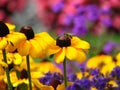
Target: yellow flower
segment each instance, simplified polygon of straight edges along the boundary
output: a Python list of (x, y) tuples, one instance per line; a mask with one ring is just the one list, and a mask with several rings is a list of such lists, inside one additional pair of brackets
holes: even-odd
[(112, 80), (107, 83), (111, 85), (114, 87), (118, 87), (118, 84), (113, 80)]
[[(37, 80), (33, 80), (33, 82), (38, 89), (43, 90), (55, 90), (52, 86), (44, 85)], [(60, 84), (59, 84), (56, 89), (57, 90), (65, 90), (65, 88), (64, 83)], [(73, 82), (67, 82), (69, 87), (71, 84), (72, 86)]]
[(23, 59), (21, 55), (20, 54), (16, 52), (12, 53), (8, 53), (6, 54), (7, 58), (7, 62), (6, 64), (3, 60), (3, 56), (1, 50), (0, 52), (0, 64), (5, 67), (8, 67), (8, 64), (20, 65), (21, 64)]
[(34, 84), (38, 89), (43, 90), (54, 90), (54, 88), (52, 86), (44, 85), (42, 83), (41, 84), (37, 78), (36, 80), (32, 80)]
[[(32, 76), (34, 77), (34, 75), (35, 75), (36, 78), (37, 76), (40, 77), (44, 75), (45, 73), (47, 73), (47, 72), (59, 72), (59, 73), (62, 73), (61, 70), (55, 65), (52, 62), (49, 62), (49, 61), (43, 61), (39, 63), (34, 62), (34, 60), (30, 57), (30, 65), (31, 66), (30, 69), (32, 71), (32, 73), (36, 73), (36, 74), (32, 74)], [(27, 58), (23, 57), (23, 62), (20, 65), (15, 67), (16, 69), (21, 70), (24, 69), (27, 70), (27, 66), (26, 66), (26, 60), (25, 60)], [(37, 74), (38, 73), (38, 74)]]
[[(11, 46), (15, 46), (23, 40), (26, 39), (25, 35), (21, 33), (15, 32), (12, 30), (15, 29), (15, 26), (7, 23), (6, 25), (4, 22), (0, 21), (0, 50), (4, 49), (8, 46), (10, 45)], [(9, 51), (9, 50), (8, 49), (8, 51)]]
[(94, 87), (91, 87), (91, 90), (99, 90)]
[(116, 55), (115, 60), (116, 58), (116, 65), (119, 66), (120, 66), (120, 52)]
[[(39, 79), (39, 78), (44, 76), (46, 74), (44, 73), (51, 72), (57, 72), (61, 73), (60, 69), (53, 64), (53, 63), (45, 61), (47, 62), (44, 62), (38, 63), (34, 62), (34, 61), (30, 56), (30, 64), (31, 68), (30, 66), (31, 76), (32, 83), (33, 87), (35, 83), (34, 81)], [(19, 71), (22, 75), (20, 79), (17, 78), (16, 73), (17, 72), (11, 72), (11, 79), (12, 77), (11, 81), (14, 87), (16, 87), (23, 83), (27, 84), (28, 86), (29, 83), (27, 75), (27, 74), (26, 70), (27, 72), (26, 60), (24, 60), (25, 59), (27, 58), (23, 57), (23, 62), (19, 65), (13, 67), (15, 68), (15, 69)], [(45, 88), (50, 88), (53, 86), (49, 87), (45, 85), (41, 87), (42, 89), (40, 90), (46, 90)], [(53, 89), (48, 89), (48, 90), (52, 90)]]
[(114, 64), (112, 56), (108, 55), (98, 55), (93, 57), (89, 59), (88, 60), (86, 66), (89, 68), (95, 69), (93, 68), (99, 68), (102, 74), (103, 73), (104, 75), (111, 72), (115, 66), (115, 62)]
[(5, 70), (3, 68), (1, 64), (0, 66), (0, 90), (6, 90), (6, 86), (8, 85), (4, 82), (5, 73)]
[[(10, 72), (10, 79), (13, 86), (14, 87), (16, 87), (23, 83), (28, 84), (29, 83), (27, 78), (26, 80), (26, 76), (24, 79), (22, 75), (22, 80), (20, 77), (20, 80), (17, 76), (16, 72), (15, 71), (11, 71), (13, 72)], [(7, 77), (5, 75), (4, 80), (7, 84)], [(24, 71), (24, 75), (25, 77), (27, 72), (25, 73)], [(23, 74), (23, 73), (22, 72), (22, 74)]]
[[(65, 90), (65, 86), (63, 82), (62, 84), (58, 85), (56, 90)], [(73, 82), (67, 82), (68, 87), (69, 86), (73, 84)]]
[(9, 64), (13, 63), (15, 65), (20, 65), (21, 64), (23, 59), (22, 60), (22, 56), (18, 53), (7, 53), (7, 63)]
[(82, 61), (86, 60), (86, 55), (85, 53), (90, 47), (89, 43), (83, 40), (82, 40), (75, 36), (67, 35), (69, 34), (65, 34), (62, 36), (58, 37), (56, 41), (55, 40), (51, 47), (48, 48), (48, 55), (55, 54), (55, 59), (57, 63), (59, 63), (63, 62), (65, 57), (66, 57), (70, 60), (77, 60), (79, 62), (84, 62)]
[(34, 34), (34, 33), (31, 27), (27, 26), (24, 27), (22, 27), (20, 31), (20, 32), (25, 34), (27, 38), (27, 40), (22, 41), (17, 47), (17, 49), (20, 54), (20, 55), (24, 56), (29, 55), (34, 58), (41, 58), (45, 57), (45, 51), (46, 47), (48, 47), (47, 41), (49, 44), (53, 44), (48, 41), (43, 39), (43, 36), (45, 38), (50, 37), (48, 33), (44, 32), (38, 34)]

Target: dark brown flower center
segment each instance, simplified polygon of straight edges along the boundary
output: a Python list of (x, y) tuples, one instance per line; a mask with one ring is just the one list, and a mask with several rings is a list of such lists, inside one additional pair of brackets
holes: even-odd
[(25, 26), (21, 28), (20, 32), (26, 34), (24, 35), (28, 38), (26, 39), (29, 40), (33, 38), (34, 38), (34, 33), (32, 27), (28, 26)]
[(28, 74), (26, 70), (24, 68), (21, 72), (20, 78), (23, 79), (25, 78), (26, 80), (28, 78)]
[(52, 86), (54, 86), (52, 87), (56, 90), (57, 86), (62, 83), (57, 79), (52, 79), (49, 85)]
[(9, 30), (6, 24), (2, 21), (0, 21), (0, 37), (3, 37), (7, 35), (8, 33), (9, 35)]
[(69, 36), (71, 35), (65, 34), (64, 35), (57, 38), (56, 45), (58, 45), (60, 47), (66, 47), (71, 45), (71, 38), (73, 37)]

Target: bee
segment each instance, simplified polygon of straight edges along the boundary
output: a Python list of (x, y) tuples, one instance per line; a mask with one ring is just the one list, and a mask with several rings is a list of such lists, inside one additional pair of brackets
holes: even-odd
[(70, 39), (74, 36), (76, 36), (70, 33), (66, 33), (63, 35)]

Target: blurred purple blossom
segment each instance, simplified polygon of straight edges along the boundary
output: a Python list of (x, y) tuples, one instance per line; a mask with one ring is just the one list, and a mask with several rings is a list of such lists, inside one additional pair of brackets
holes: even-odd
[(110, 41), (106, 43), (103, 48), (103, 52), (107, 54), (113, 53), (111, 52), (116, 48), (117, 44), (117, 43)]

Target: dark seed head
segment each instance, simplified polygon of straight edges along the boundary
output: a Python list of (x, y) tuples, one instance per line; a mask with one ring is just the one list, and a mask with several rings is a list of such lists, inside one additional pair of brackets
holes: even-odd
[(55, 90), (56, 90), (57, 86), (62, 83), (57, 79), (52, 79), (50, 83), (50, 85), (54, 87)]
[(2, 21), (0, 21), (0, 37), (3, 37), (7, 35), (8, 33), (9, 35), (9, 30), (6, 24)]
[(72, 36), (67, 34), (64, 34), (64, 35), (57, 38), (56, 45), (58, 45), (60, 47), (66, 47), (71, 45), (71, 40)]
[(21, 72), (20, 78), (23, 79), (25, 78), (26, 80), (28, 78), (28, 74), (26, 70), (24, 68)]
[(24, 35), (28, 38), (26, 39), (29, 40), (33, 38), (34, 38), (34, 33), (32, 27), (28, 26), (25, 26), (21, 28), (20, 32), (26, 34)]

